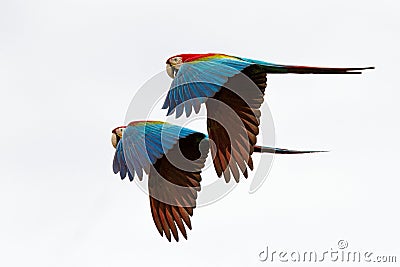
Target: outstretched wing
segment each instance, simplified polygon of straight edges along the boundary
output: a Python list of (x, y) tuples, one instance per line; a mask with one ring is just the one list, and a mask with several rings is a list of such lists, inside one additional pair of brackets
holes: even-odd
[(195, 131), (179, 126), (157, 121), (141, 121), (130, 123), (124, 132), (122, 138), (118, 144), (114, 157), (113, 166), (114, 173), (120, 173), (121, 178), (124, 179), (127, 173), (132, 182), (135, 172), (141, 181), (143, 177), (143, 171), (149, 173), (151, 165), (153, 164), (164, 155), (182, 138), (194, 133)]
[(241, 172), (247, 179), (248, 175), (247, 167), (253, 169), (252, 155), (259, 131), (259, 118), (261, 114), (260, 107), (264, 100), (263, 98), (267, 80), (266, 74), (258, 65), (252, 65), (244, 70), (242, 75), (238, 75), (230, 79), (224, 87), (211, 99), (206, 102), (207, 112), (207, 122), (209, 138), (213, 141), (214, 145), (210, 145), (215, 169), (220, 178), (223, 173), (226, 182), (230, 182), (231, 172), (234, 178), (238, 183)]
[[(179, 140), (179, 145), (177, 144), (164, 156), (156, 161), (154, 168), (150, 170), (149, 179), (149, 184), (150, 206), (154, 222), (161, 236), (165, 235), (170, 242), (171, 240), (171, 233), (176, 241), (179, 241), (178, 229), (186, 240), (187, 238), (186, 228), (192, 229), (190, 217), (193, 215), (193, 210), (196, 206), (197, 193), (200, 189), (201, 176), (200, 174), (205, 162), (209, 148), (204, 134), (199, 133), (195, 133)], [(200, 141), (205, 140), (205, 142)]]
[(239, 73), (249, 66), (256, 65), (261, 68), (266, 73), (274, 73), (321, 74), (360, 74), (362, 70), (369, 69), (373, 69), (373, 67), (359, 68), (333, 68), (283, 65), (245, 58), (238, 57), (221, 54), (208, 54), (194, 60), (182, 63), (171, 85), (164, 103), (163, 109), (168, 109), (167, 116), (175, 112), (177, 118), (181, 116), (185, 110), (187, 118), (191, 113), (193, 108), (197, 114), (201, 104), (221, 90), (221, 88), (230, 78)]
[(200, 105), (205, 102), (207, 98), (214, 96), (228, 80), (228, 78), (232, 77), (237, 74), (250, 65), (255, 64), (253, 63), (244, 61), (238, 58), (224, 55), (215, 55), (188, 62), (182, 64), (176, 76), (173, 80), (162, 109), (168, 109), (167, 115), (170, 115), (175, 112), (177, 118), (181, 116), (185, 110), (187, 118), (191, 113), (193, 108), (197, 114), (200, 109)]

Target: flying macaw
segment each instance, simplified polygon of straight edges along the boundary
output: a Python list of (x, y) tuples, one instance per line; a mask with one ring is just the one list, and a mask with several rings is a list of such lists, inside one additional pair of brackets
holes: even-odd
[(187, 117), (191, 115), (192, 109), (198, 114), (201, 104), (205, 103), (207, 111), (207, 126), (209, 138), (214, 142), (215, 146), (211, 146), (211, 152), (215, 156), (213, 161), (216, 172), (220, 178), (223, 174), (226, 181), (230, 181), (230, 171), (239, 182), (240, 170), (247, 179), (247, 166), (253, 170), (252, 155), (259, 131), (260, 106), (264, 100), (264, 94), (267, 83), (266, 75), (270, 73), (281, 74), (287, 73), (306, 74), (360, 74), (362, 70), (375, 68), (374, 67), (356, 68), (328, 68), (284, 65), (222, 54), (210, 53), (206, 54), (182, 54), (171, 57), (166, 61), (166, 73), (173, 79), (162, 109), (168, 109), (167, 116), (176, 112), (177, 119), (185, 112)]
[[(155, 224), (161, 236), (165, 233), (166, 238), (171, 242), (171, 233), (176, 241), (179, 241), (178, 228), (184, 238), (188, 239), (184, 223), (188, 229), (192, 229), (190, 218), (193, 214), (193, 210), (196, 206), (197, 193), (201, 188), (201, 171), (204, 166), (209, 149), (209, 143), (208, 138), (205, 134), (175, 125), (160, 121), (134, 121), (125, 126), (120, 126), (112, 131), (112, 144), (116, 150), (113, 162), (113, 170), (115, 174), (119, 173), (122, 180), (127, 176), (133, 181), (135, 173), (141, 181), (144, 173), (148, 174), (148, 186), (151, 212)], [(300, 151), (260, 146), (254, 146), (254, 151), (259, 152), (283, 154), (297, 154), (318, 152), (320, 151)]]

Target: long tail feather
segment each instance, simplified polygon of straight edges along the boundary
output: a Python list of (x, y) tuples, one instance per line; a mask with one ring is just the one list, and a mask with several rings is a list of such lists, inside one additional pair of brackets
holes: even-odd
[(331, 68), (319, 67), (297, 66), (292, 66), (279, 65), (275, 66), (263, 66), (266, 72), (269, 73), (283, 73), (306, 74), (361, 74), (362, 70), (373, 69), (374, 69), (374, 67), (352, 68)]
[(327, 151), (302, 151), (285, 149), (277, 148), (262, 146), (256, 146), (258, 145), (254, 146), (254, 152), (265, 153), (284, 154), (299, 154), (314, 153), (325, 152), (329, 152)]
[(349, 68), (341, 68), (321, 67), (299, 66), (289, 65), (285, 65), (277, 64), (261, 61), (243, 58), (243, 60), (256, 64), (262, 67), (266, 73), (283, 73), (306, 74), (361, 74), (363, 70), (373, 69), (376, 67), (371, 67)]

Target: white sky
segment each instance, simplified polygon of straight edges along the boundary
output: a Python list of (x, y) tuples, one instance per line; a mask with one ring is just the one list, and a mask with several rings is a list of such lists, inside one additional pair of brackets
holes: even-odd
[[(87, 0), (41, 1), (1, 0), (0, 5), (0, 109), (2, 128), (0, 139), (1, 178), (0, 183), (0, 266), (7, 266), (190, 266), (219, 265), (240, 266), (267, 265), (258, 261), (258, 253), (268, 245), (274, 249), (323, 251), (335, 248), (338, 240), (345, 239), (352, 250), (368, 250), (384, 255), (397, 255), (400, 262), (399, 202), (398, 139), (400, 132), (398, 121), (399, 107), (398, 70), (400, 39), (399, 1), (239, 1), (201, 1), (196, 4), (185, 1), (91, 1)], [(188, 241), (169, 243), (158, 234), (151, 217), (148, 198), (134, 183), (122, 182), (112, 172), (111, 165), (114, 151), (110, 141), (110, 131), (123, 123), (128, 106), (137, 89), (150, 78), (164, 69), (166, 57), (183, 52), (218, 52), (279, 63), (325, 66), (377, 66), (376, 70), (353, 76), (269, 76), (266, 101), (273, 115), (278, 146), (296, 149), (328, 149), (330, 153), (321, 155), (277, 156), (267, 181), (255, 194), (247, 194), (251, 179), (239, 184), (231, 194), (215, 204), (196, 209)], [(162, 111), (153, 119), (165, 119)]]

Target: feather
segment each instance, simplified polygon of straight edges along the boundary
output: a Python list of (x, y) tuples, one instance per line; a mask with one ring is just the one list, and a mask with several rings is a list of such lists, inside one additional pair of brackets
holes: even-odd
[[(156, 161), (154, 168), (150, 170), (148, 183), (150, 199), (150, 206), (152, 210), (153, 219), (156, 227), (162, 236), (164, 232), (169, 242), (172, 235), (177, 242), (179, 239), (179, 231), (186, 240), (187, 236), (184, 222), (189, 230), (192, 228), (190, 217), (193, 216), (193, 211), (196, 206), (197, 193), (200, 189), (201, 174), (201, 169), (204, 165), (207, 155), (208, 147), (199, 148), (200, 142), (207, 137), (203, 134), (194, 132), (183, 127), (179, 134), (186, 136), (179, 139), (179, 143), (175, 144), (165, 155)], [(172, 164), (169, 160), (174, 160), (176, 155), (180, 155), (180, 152), (189, 161), (189, 165), (182, 169)]]

